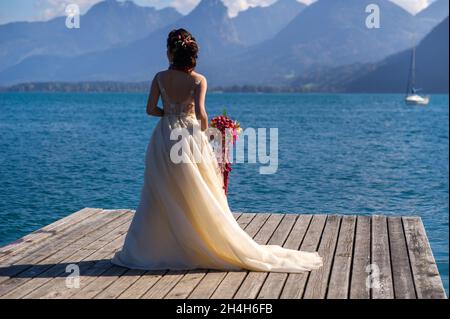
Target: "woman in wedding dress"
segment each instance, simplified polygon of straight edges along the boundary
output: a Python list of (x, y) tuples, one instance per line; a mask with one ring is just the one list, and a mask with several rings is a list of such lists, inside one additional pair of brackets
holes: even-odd
[[(267, 271), (280, 272), (301, 272), (319, 268), (322, 264), (322, 260), (316, 252), (306, 252), (282, 248), (277, 245), (258, 245), (238, 224), (229, 208), (218, 163), (207, 136), (204, 131), (208, 128), (208, 118), (205, 107), (205, 99), (207, 88), (206, 78), (195, 71), (198, 49), (195, 38), (183, 28), (170, 32), (167, 42), (167, 53), (170, 63), (169, 69), (156, 74), (153, 80), (147, 106), (147, 114), (161, 117), (148, 144), (145, 160), (144, 184), (141, 193), (140, 202), (129, 229), (122, 249), (113, 256), (112, 262), (117, 265), (134, 269), (154, 270), (169, 269), (175, 270), (202, 269)], [(196, 137), (192, 135), (182, 137), (182, 162), (175, 160), (172, 148), (180, 141), (171, 137), (174, 130), (181, 130), (190, 132), (199, 131)], [(157, 107), (158, 100), (161, 95), (163, 108)]]

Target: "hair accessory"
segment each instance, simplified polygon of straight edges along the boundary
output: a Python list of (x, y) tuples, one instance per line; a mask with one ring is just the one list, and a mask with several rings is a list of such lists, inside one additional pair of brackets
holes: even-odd
[(177, 41), (174, 42), (175, 46), (179, 47), (183, 47), (185, 48), (193, 43), (193, 41), (190, 36), (184, 37), (182, 35), (178, 35), (177, 37)]

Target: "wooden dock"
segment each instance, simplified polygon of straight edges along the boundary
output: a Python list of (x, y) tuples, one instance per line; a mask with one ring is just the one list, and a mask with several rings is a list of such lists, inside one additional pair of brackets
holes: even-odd
[[(0, 298), (219, 298), (223, 299), (238, 298), (264, 299), (269, 298), (305, 298), (360, 299), (447, 298), (420, 217), (408, 217), (274, 214), (266, 213), (234, 213), (235, 217), (242, 228), (260, 244), (278, 244), (288, 248), (319, 252), (324, 258), (324, 265), (321, 269), (301, 274), (253, 272), (244, 271), (228, 272), (205, 270), (177, 271), (145, 271), (122, 268), (111, 264), (109, 259), (121, 246), (133, 214), (132, 210), (110, 210), (86, 208), (32, 233), (0, 249)], [(76, 275), (79, 268), (79, 287)]]

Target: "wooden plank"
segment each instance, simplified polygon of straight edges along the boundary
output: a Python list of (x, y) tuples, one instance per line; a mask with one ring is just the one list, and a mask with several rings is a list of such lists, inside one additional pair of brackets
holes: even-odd
[(120, 277), (126, 270), (126, 268), (116, 266), (111, 263), (111, 259), (113, 255), (122, 245), (130, 224), (129, 222), (122, 225), (117, 230), (117, 234), (115, 234), (114, 239), (110, 238), (110, 244), (98, 250), (87, 259), (96, 261), (94, 264), (83, 273), (80, 289), (73, 290), (64, 298), (87, 299), (92, 299)]
[[(66, 286), (66, 276), (60, 276), (53, 278), (48, 282), (25, 297), (26, 298), (67, 298), (74, 294), (88, 284), (93, 279), (89, 277), (94, 271), (92, 270), (98, 270), (101, 266), (106, 264), (110, 265), (110, 258), (120, 245), (131, 221), (131, 213), (128, 220), (95, 242), (87, 246), (73, 256), (70, 260), (71, 263), (76, 262), (80, 269), (80, 288), (75, 289), (71, 289)], [(78, 257), (88, 255), (87, 257), (80, 261)]]
[[(119, 269), (115, 269), (112, 265), (109, 260), (107, 261), (102, 261), (97, 264), (91, 269), (87, 271), (87, 275), (82, 277), (83, 287), (82, 289), (72, 296), (73, 294), (59, 295), (59, 297), (91, 298), (102, 291), (107, 287), (122, 274)], [(169, 271), (156, 282), (141, 298), (160, 298), (181, 278), (181, 275), (186, 271)], [(109, 275), (107, 277), (103, 274)], [(125, 270), (127, 269), (121, 268)]]
[(371, 262), (371, 218), (367, 216), (357, 216), (354, 252), (352, 268), (352, 272), (350, 288), (350, 299), (370, 299), (370, 290), (366, 283), (369, 274), (366, 271)]
[[(300, 249), (304, 251), (311, 251), (309, 252), (317, 251), (322, 235), (327, 218), (327, 215), (314, 215), (312, 219), (303, 242), (301, 245)], [(303, 297), (304, 290), (309, 273), (289, 273), (284, 286), (280, 296), (281, 299), (299, 299)]]
[[(240, 283), (246, 275), (246, 271), (226, 272), (212, 271), (207, 274), (189, 296), (188, 299), (205, 299), (210, 298), (217, 289), (225, 291), (230, 291), (234, 288), (233, 295)], [(269, 218), (270, 214), (264, 213), (259, 213), (254, 218), (245, 229), (249, 236), (254, 237)]]
[[(93, 216), (87, 220), (80, 221), (77, 226), (67, 233), (63, 232), (55, 236), (53, 241), (47, 245), (30, 253), (29, 255), (17, 255), (8, 260), (8, 264), (4, 265), (0, 269), (0, 284), (9, 281), (13, 277), (24, 277), (24, 273), (28, 277), (36, 271), (40, 273), (41, 266), (32, 267), (38, 264), (43, 263), (46, 258), (53, 258), (54, 260), (59, 256), (58, 252), (64, 249), (71, 249), (69, 248), (65, 248), (71, 245), (76, 245), (77, 241), (88, 233), (95, 230), (99, 227), (108, 223), (112, 220), (119, 217), (121, 213), (116, 211), (109, 213), (100, 213)], [(0, 285), (0, 291), (8, 290), (9, 283)], [(18, 259), (19, 264), (10, 264), (11, 261)]]
[(226, 277), (232, 276), (237, 273), (242, 274), (242, 271), (238, 272), (225, 272), (217, 270), (210, 270), (204, 277), (187, 298), (190, 299), (209, 299), (217, 288), (221, 283), (224, 279)]
[(350, 279), (352, 263), (353, 248), (355, 236), (356, 216), (343, 216), (342, 218), (338, 241), (331, 273), (330, 281), (328, 286), (327, 299), (348, 299), (350, 287)]
[(170, 299), (186, 299), (193, 290), (204, 277), (208, 272), (207, 270), (189, 270), (180, 280), (163, 298)]
[(38, 244), (43, 245), (52, 239), (52, 237), (64, 230), (65, 231), (74, 226), (81, 220), (86, 219), (99, 212), (103, 209), (91, 208), (85, 208), (54, 222), (23, 237), (15, 241), (0, 248), (0, 263), (11, 257), (10, 254), (15, 255), (26, 249), (31, 249), (35, 250)]
[[(83, 236), (83, 229), (94, 222), (100, 222), (105, 218), (109, 218), (114, 215), (114, 211), (110, 214), (103, 210), (85, 219), (79, 221), (71, 227), (69, 227), (55, 234), (50, 241), (43, 241), (39, 242), (35, 245), (33, 245), (28, 249), (16, 252), (11, 252), (0, 264), (3, 267), (16, 264), (22, 264), (36, 262), (36, 258), (41, 257), (42, 260), (42, 254), (52, 249), (53, 252), (58, 250), (54, 250), (62, 245), (63, 247), (77, 240), (81, 236)], [(0, 276), (4, 275), (2, 271), (5, 269), (1, 268), (0, 271)]]
[(249, 236), (250, 236), (256, 240), (255, 236), (257, 236), (260, 231), (262, 227), (264, 227), (266, 223), (271, 215), (270, 213), (260, 213), (255, 215), (255, 217), (245, 230)]
[[(50, 298), (55, 299), (62, 299), (73, 298), (74, 294), (79, 298), (83, 299), (85, 297), (79, 293), (83, 290), (89, 289), (89, 294), (91, 294), (90, 288), (90, 284), (101, 275), (113, 266), (110, 259), (113, 255), (123, 244), (124, 239), (127, 228), (123, 230), (122, 235), (111, 241), (105, 246), (90, 256), (88, 262), (80, 265), (80, 288), (67, 288), (65, 278), (57, 277), (59, 278), (54, 278), (55, 281), (51, 289), (39, 297), (42, 299)], [(24, 298), (34, 298), (33, 293)], [(93, 265), (90, 261), (94, 261)]]
[[(186, 293), (192, 288), (193, 289), (198, 280), (201, 279), (204, 272), (199, 272), (194, 270), (189, 273), (194, 273), (192, 278), (185, 271), (179, 272), (175, 271), (171, 272), (161, 272), (151, 273), (147, 272), (140, 278), (139, 278), (134, 282), (124, 291), (120, 293), (118, 297), (122, 299), (135, 298), (162, 298), (161, 295), (170, 298), (174, 298), (179, 293), (182, 298), (186, 297)], [(234, 214), (235, 218), (237, 218), (241, 226), (248, 224), (256, 214)], [(178, 279), (181, 284), (186, 290), (182, 293), (172, 285), (177, 285)], [(110, 297), (113, 293), (111, 292), (114, 286), (111, 286), (111, 289), (107, 288), (106, 290)], [(99, 298), (103, 297), (106, 294), (100, 294)], [(184, 282), (182, 282), (182, 278), (186, 278)], [(165, 275), (169, 275), (166, 279)]]
[(374, 267), (371, 274), (373, 279), (374, 279), (372, 287), (372, 299), (394, 299), (394, 294), (390, 252), (388, 231), (387, 226), (387, 217), (376, 215), (372, 217), (372, 267)]
[[(259, 292), (261, 288), (265, 282), (269, 272), (249, 272), (246, 278), (238, 290), (234, 298), (245, 299), (253, 299), (257, 297)], [(270, 245), (278, 245), (282, 246), (286, 240), (290, 232), (296, 221), (297, 217), (296, 215), (284, 215), (281, 221), (278, 225), (275, 231), (271, 237), (268, 243)], [(268, 285), (272, 285), (269, 282)]]
[(242, 229), (244, 229), (244, 231), (247, 227), (255, 217), (257, 215), (254, 213), (243, 213), (237, 220)]
[(296, 249), (296, 250), (300, 249), (302, 243), (312, 220), (313, 216), (314, 215), (299, 215), (299, 216), (286, 241), (284, 247), (290, 249)]
[(159, 270), (157, 271), (146, 271), (144, 275), (141, 276), (132, 284), (117, 297), (119, 299), (136, 299), (140, 298), (157, 282), (168, 272), (165, 270)]
[(419, 217), (404, 217), (402, 218), (408, 251), (412, 269), (412, 273), (416, 289), (417, 297), (421, 299), (439, 299), (446, 298), (446, 296), (433, 254), (425, 232), (425, 230), (421, 220)]
[(74, 294), (71, 298), (78, 299), (92, 299), (101, 292), (107, 287), (117, 280), (121, 275), (125, 273), (126, 268), (121, 267), (111, 264), (111, 267), (105, 267), (106, 270), (101, 273), (101, 275), (97, 275), (91, 283), (78, 290), (78, 292)]
[(128, 269), (122, 276), (116, 280), (109, 286), (105, 288), (105, 289), (95, 296), (95, 299), (114, 299), (116, 298), (133, 284), (143, 275), (147, 272), (139, 269)]
[(233, 212), (232, 214), (235, 219), (238, 219), (241, 215), (243, 213), (237, 212)]
[[(288, 273), (271, 272), (267, 277), (257, 297), (259, 299), (278, 299), (280, 295), (283, 288), (285, 282), (288, 276)], [(299, 215), (293, 227), (289, 233), (288, 237), (283, 246), (285, 248), (298, 250), (300, 247), (312, 219), (312, 215)]]
[[(248, 271), (230, 272), (230, 276), (227, 275), (210, 298), (215, 299), (226, 299), (233, 298), (234, 295), (238, 290), (242, 282), (244, 282), (249, 272)], [(266, 222), (257, 233), (254, 239), (258, 244), (267, 244), (275, 230), (278, 226), (284, 216), (285, 215), (279, 214), (270, 214), (270, 215)]]
[(340, 224), (342, 216), (330, 215), (327, 220), (318, 251), (323, 260), (323, 266), (320, 268), (310, 272), (303, 298), (308, 299), (324, 299), (326, 295), (331, 269), (333, 263), (334, 255), (337, 243), (337, 239), (339, 234)]
[(142, 299), (162, 299), (181, 279), (187, 272), (186, 270), (170, 270), (159, 280), (143, 295)]
[[(109, 259), (122, 245), (131, 217), (132, 212), (95, 210), (85, 209), (43, 228), (0, 250), (0, 298), (216, 298), (334, 298), (447, 298), (420, 218), (414, 217), (347, 216), (256, 214), (233, 213), (240, 226), (260, 244), (282, 245), (287, 248), (318, 252), (324, 259), (324, 267), (309, 273), (297, 274), (238, 271), (230, 272), (211, 270), (169, 271), (153, 271), (131, 270), (113, 265)], [(65, 267), (69, 264), (78, 264), (81, 271), (81, 289), (71, 289), (66, 286)], [(371, 289), (366, 285), (373, 279)]]
[[(188, 297), (193, 290), (208, 272), (208, 270), (204, 271), (194, 270), (189, 270), (181, 279), (168, 293), (164, 298), (169, 299), (184, 299)], [(233, 216), (235, 217), (240, 227), (244, 229), (249, 222), (248, 218), (246, 218), (245, 214), (237, 214)]]
[(408, 253), (401, 217), (389, 217), (387, 220), (391, 253), (391, 258), (394, 289), (394, 294), (396, 299), (415, 299), (416, 295)]
[[(122, 215), (104, 226), (88, 234), (82, 238), (74, 245), (69, 246), (57, 253), (58, 258), (49, 258), (43, 261), (46, 263), (38, 270), (43, 272), (31, 272), (28, 278), (26, 274), (21, 279), (25, 280), (23, 283), (2, 297), (5, 298), (21, 298), (31, 293), (35, 296), (39, 295), (40, 288), (52, 280), (53, 278), (62, 276), (66, 274), (66, 265), (83, 263), (87, 257), (105, 245), (111, 240), (112, 236), (121, 234), (118, 230), (125, 223), (129, 223), (132, 216), (131, 213), (124, 212)], [(45, 287), (42, 291), (46, 291)], [(17, 279), (12, 277), (12, 280)]]
[[(107, 298), (111, 299), (114, 298), (126, 299), (133, 298), (151, 298), (155, 297), (148, 291), (167, 274), (172, 278), (170, 278), (169, 282), (173, 284), (174, 276), (170, 276), (175, 271), (167, 271), (163, 270), (155, 271), (149, 271), (128, 269), (113, 283), (95, 296), (96, 299)], [(196, 270), (190, 270), (184, 277), (185, 278), (183, 288), (189, 289), (189, 285), (194, 285), (198, 278), (205, 272)], [(242, 215), (242, 213), (233, 213), (233, 216), (238, 220)], [(192, 277), (188, 275), (192, 273)], [(185, 273), (187, 271), (180, 271)], [(165, 285), (160, 283), (159, 285)]]
[[(144, 294), (143, 298), (149, 298), (153, 299), (158, 298), (163, 298), (169, 294), (174, 288), (177, 284), (184, 285), (181, 281), (185, 276), (189, 279), (189, 271), (173, 271), (171, 270), (166, 273), (166, 275), (162, 278), (152, 287)], [(198, 271), (194, 271), (193, 275), (195, 280), (188, 280), (188, 285), (194, 285), (194, 287), (190, 287), (185, 285), (184, 284), (185, 288), (193, 288), (189, 290), (192, 290), (204, 276), (208, 270), (200, 270), (200, 274)]]
[(277, 245), (282, 246), (285, 242), (295, 223), (298, 217), (298, 215), (290, 214), (285, 214), (278, 225), (275, 231), (271, 237), (268, 243), (268, 245)]

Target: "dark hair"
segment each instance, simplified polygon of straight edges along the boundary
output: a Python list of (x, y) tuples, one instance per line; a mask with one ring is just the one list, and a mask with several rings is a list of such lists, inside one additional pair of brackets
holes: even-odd
[(183, 29), (177, 29), (171, 31), (168, 36), (167, 41), (167, 47), (173, 58), (172, 64), (174, 68), (185, 70), (187, 71), (195, 68), (198, 56), (199, 49), (195, 38), (187, 30)]

